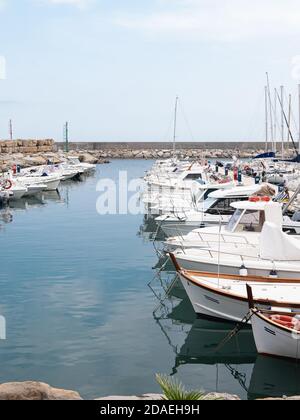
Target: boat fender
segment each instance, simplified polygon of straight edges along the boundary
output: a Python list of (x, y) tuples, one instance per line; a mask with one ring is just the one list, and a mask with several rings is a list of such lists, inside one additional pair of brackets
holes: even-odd
[(244, 266), (246, 265), (242, 265), (240, 268), (240, 272), (239, 270), (240, 276), (247, 277), (248, 275), (248, 271), (246, 267)]
[(249, 198), (249, 202), (251, 202), (256, 203), (260, 201), (260, 198), (257, 196), (253, 196)]
[(277, 279), (278, 278), (278, 274), (276, 270), (272, 270), (269, 275), (270, 278)]

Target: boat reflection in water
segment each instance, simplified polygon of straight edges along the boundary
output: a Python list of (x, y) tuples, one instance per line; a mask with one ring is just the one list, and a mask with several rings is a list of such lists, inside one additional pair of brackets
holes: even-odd
[(160, 225), (155, 219), (157, 216), (146, 214), (144, 216), (143, 223), (140, 227), (138, 234), (146, 241), (154, 241), (161, 242), (167, 239), (166, 235), (165, 234), (161, 228)]
[[(234, 328), (234, 324), (218, 322), (197, 318), (187, 296), (177, 287), (175, 281), (174, 288), (169, 293), (168, 298), (154, 311), (154, 317), (162, 332), (165, 336), (174, 354), (174, 363), (172, 368), (171, 375), (181, 375), (183, 369), (193, 365), (193, 374), (199, 373), (199, 379), (204, 366), (215, 366), (215, 378), (212, 378), (216, 389), (207, 389), (207, 391), (229, 392), (236, 393), (243, 398), (253, 399), (271, 397), (291, 396), (300, 394), (300, 366), (294, 362), (266, 357), (257, 355), (252, 329), (248, 327), (242, 330), (223, 346), (219, 348), (220, 344)], [(179, 289), (182, 299), (178, 299)]]
[(3, 222), (3, 224), (6, 224), (11, 223), (13, 221), (13, 217), (12, 213), (8, 207), (7, 206), (0, 209), (0, 228)]
[(248, 399), (254, 399), (272, 397), (293, 396), (300, 395), (300, 364), (295, 361), (274, 358), (258, 355), (254, 366), (251, 380), (248, 392)]
[[(199, 375), (200, 388), (208, 386), (207, 391), (216, 391), (225, 392), (228, 388), (224, 386), (224, 381), (231, 381), (230, 392), (237, 393), (244, 398), (246, 398), (251, 377), (253, 365), (256, 359), (256, 349), (251, 329), (247, 327), (222, 347), (218, 349), (220, 344), (233, 328), (232, 324), (215, 322), (204, 319), (198, 319), (188, 298), (181, 288), (175, 287), (170, 291), (169, 296), (157, 309), (154, 313), (154, 317), (162, 332), (165, 336), (174, 353), (174, 361), (171, 374), (182, 376), (182, 370), (193, 365), (193, 375)], [(204, 366), (210, 367), (210, 375), (214, 375), (211, 381), (213, 385), (201, 384), (201, 377)], [(177, 299), (179, 290), (183, 299)], [(216, 368), (211, 370), (211, 366)]]

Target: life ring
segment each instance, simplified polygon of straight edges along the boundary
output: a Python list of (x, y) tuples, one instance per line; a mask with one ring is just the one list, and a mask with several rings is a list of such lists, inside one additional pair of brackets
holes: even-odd
[(12, 185), (13, 185), (11, 180), (5, 180), (5, 183), (3, 187), (6, 191), (7, 190), (11, 189)]

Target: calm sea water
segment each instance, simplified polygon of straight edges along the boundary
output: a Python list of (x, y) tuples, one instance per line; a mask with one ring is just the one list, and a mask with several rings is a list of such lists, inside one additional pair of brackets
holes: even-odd
[(163, 286), (169, 284), (174, 274), (165, 273), (155, 278), (154, 268), (158, 260), (147, 232), (149, 226), (143, 222), (143, 216), (100, 216), (95, 209), (99, 194), (96, 190), (97, 181), (102, 178), (118, 179), (118, 170), (128, 170), (129, 178), (140, 177), (153, 163), (141, 161), (114, 161), (110, 165), (98, 167), (96, 175), (81, 182), (62, 184), (59, 195), (50, 193), (41, 200), (23, 201), (1, 211), (0, 245), (1, 253), (0, 286), (0, 312), (7, 320), (7, 341), (0, 341), (0, 382), (31, 380), (44, 381), (56, 387), (78, 390), (85, 398), (94, 398), (106, 395), (126, 395), (160, 391), (154, 379), (156, 373), (170, 374), (183, 381), (187, 387), (237, 394), (243, 398), (253, 398), (258, 396), (300, 394), (300, 370), (296, 364), (262, 357), (257, 357), (251, 331), (246, 329), (216, 354), (215, 349), (232, 327), (195, 319), (193, 311), (182, 289), (177, 284), (162, 305), (158, 298), (163, 296)]

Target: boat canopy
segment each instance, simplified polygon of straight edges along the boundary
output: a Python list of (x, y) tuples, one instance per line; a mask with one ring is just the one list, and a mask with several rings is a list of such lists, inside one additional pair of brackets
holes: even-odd
[(267, 152), (260, 154), (253, 158), (255, 159), (253, 160), (258, 159), (274, 159), (276, 157), (276, 153), (274, 152)]
[(289, 235), (283, 232), (281, 228), (276, 223), (265, 222), (261, 235), (260, 242), (260, 258), (275, 261), (298, 261), (300, 254), (300, 241)]
[(209, 197), (212, 198), (221, 198), (242, 197), (249, 197), (256, 194), (261, 191), (262, 187), (262, 185), (252, 185), (248, 186), (237, 186), (233, 188), (227, 189), (220, 189), (211, 193), (210, 193)]

